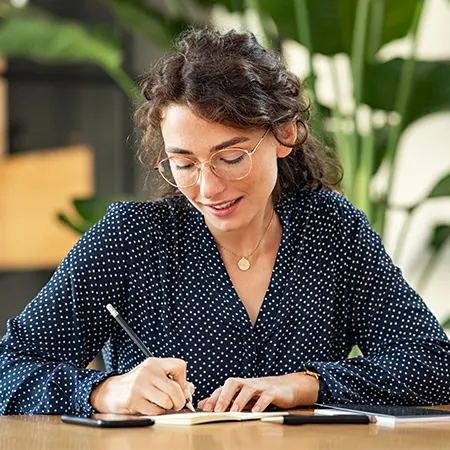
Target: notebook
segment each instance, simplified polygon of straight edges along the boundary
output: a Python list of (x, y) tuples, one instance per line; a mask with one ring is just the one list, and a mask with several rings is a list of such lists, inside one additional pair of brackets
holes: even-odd
[(245, 412), (198, 412), (194, 413), (172, 413), (156, 416), (145, 416), (154, 420), (155, 424), (176, 425), (193, 425), (226, 421), (237, 421), (258, 420), (262, 418), (273, 416), (278, 417), (282, 415), (288, 415), (288, 412), (263, 412), (259, 413)]
[(333, 415), (345, 413), (363, 414), (375, 417), (377, 425), (386, 426), (395, 426), (396, 424), (409, 423), (445, 422), (450, 421), (450, 411), (408, 406), (382, 406), (360, 405), (318, 405), (327, 409), (316, 409), (314, 414), (323, 415)]

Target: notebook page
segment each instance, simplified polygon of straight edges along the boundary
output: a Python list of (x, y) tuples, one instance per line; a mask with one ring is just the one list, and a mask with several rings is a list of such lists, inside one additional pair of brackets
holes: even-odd
[(242, 412), (223, 412), (219, 413), (211, 412), (199, 412), (195, 413), (172, 413), (156, 416), (145, 416), (154, 420), (155, 424), (178, 425), (192, 425), (222, 421), (235, 421), (258, 420), (264, 417), (287, 415), (289, 412), (264, 412), (260, 413)]

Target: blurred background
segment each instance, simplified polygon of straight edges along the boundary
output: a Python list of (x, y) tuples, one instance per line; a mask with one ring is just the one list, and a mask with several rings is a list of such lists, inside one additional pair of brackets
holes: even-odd
[(0, 336), (4, 333), (6, 320), (17, 314), (35, 296), (82, 233), (100, 219), (108, 205), (115, 199), (151, 199), (156, 197), (156, 176), (141, 168), (136, 158), (137, 139), (132, 126), (132, 114), (139, 101), (136, 88), (138, 75), (149, 68), (170, 46), (174, 36), (190, 25), (212, 23), (222, 28), (251, 29), (266, 47), (281, 52), (289, 67), (304, 80), (313, 106), (313, 130), (316, 137), (337, 149), (346, 170), (342, 186), (348, 198), (366, 213), (372, 225), (382, 237), (388, 252), (445, 327), (450, 327), (450, 39), (450, 0), (9, 0), (0, 0)]

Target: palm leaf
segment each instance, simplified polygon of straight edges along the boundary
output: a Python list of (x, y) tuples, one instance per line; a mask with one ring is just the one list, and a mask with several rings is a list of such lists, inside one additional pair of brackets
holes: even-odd
[[(403, 123), (405, 128), (413, 122), (429, 114), (444, 111), (450, 111), (450, 61), (416, 61), (410, 97)], [(373, 108), (388, 111), (394, 111), (396, 95), (399, 88), (400, 72), (405, 60), (397, 58), (384, 63), (368, 66), (365, 71), (366, 77), (363, 96), (363, 101)]]
[(102, 28), (89, 28), (75, 22), (62, 21), (53, 19), (51, 17), (22, 15), (13, 17), (3, 21), (0, 28), (0, 54), (6, 57), (17, 57), (31, 59), (39, 62), (66, 63), (95, 63), (107, 69), (120, 67), (123, 57), (118, 40), (109, 30)]
[[(296, 0), (292, 1), (284, 0), (259, 0), (261, 10), (273, 19), (282, 37), (299, 41), (299, 36), (296, 20), (294, 1), (307, 1), (311, 33), (312, 45), (314, 52), (329, 55), (340, 53), (351, 54), (356, 7), (356, 0)], [(413, 18), (418, 0), (387, 0), (385, 4), (383, 26), (379, 47), (389, 42), (406, 36)], [(242, 0), (197, 0), (201, 5), (212, 6), (219, 4), (224, 5), (230, 12), (243, 12), (246, 2)], [(301, 44), (307, 44), (300, 40)]]
[(174, 36), (181, 32), (188, 24), (183, 21), (164, 14), (149, 4), (139, 0), (101, 0), (116, 16), (125, 28), (132, 32), (144, 37), (164, 48), (170, 46)]

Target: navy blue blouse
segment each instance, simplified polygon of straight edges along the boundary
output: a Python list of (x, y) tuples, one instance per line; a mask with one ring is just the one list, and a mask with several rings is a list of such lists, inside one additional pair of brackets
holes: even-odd
[[(308, 368), (321, 374), (325, 383), (324, 402), (387, 404), (429, 404), (450, 403), (450, 343), (437, 321), (420, 298), (405, 281), (386, 253), (379, 237), (370, 227), (363, 213), (336, 193), (304, 190), (281, 200), (275, 207), (283, 227), (282, 239), (270, 283), (255, 325), (251, 321), (233, 286), (213, 239), (201, 215), (182, 197), (152, 202), (114, 203), (102, 220), (83, 236), (66, 257), (49, 282), (19, 316), (8, 321), (8, 330), (0, 345), (0, 414), (93, 413), (89, 398), (92, 388), (110, 374), (125, 373), (143, 361), (144, 356), (105, 309), (106, 303), (112, 303), (150, 349), (158, 356), (183, 358), (188, 364), (188, 377), (196, 386), (194, 402), (207, 397), (229, 377), (258, 377), (287, 374)], [(107, 372), (86, 369), (87, 364), (103, 349)], [(354, 343), (359, 346), (365, 357), (346, 359)]]

